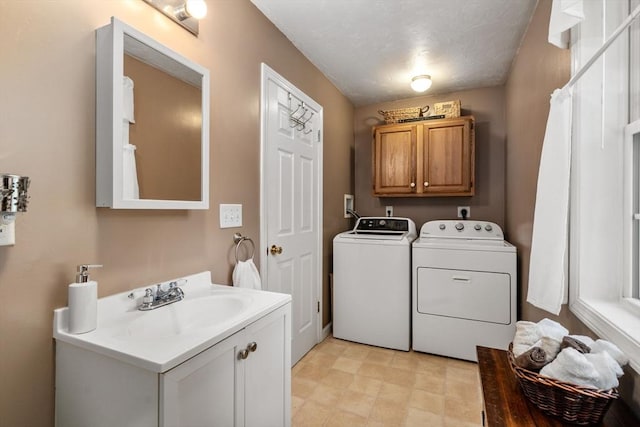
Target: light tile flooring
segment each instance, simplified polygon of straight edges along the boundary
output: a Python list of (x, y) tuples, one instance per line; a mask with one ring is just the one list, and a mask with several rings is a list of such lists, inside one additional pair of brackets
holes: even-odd
[(333, 426), (410, 426), (433, 427), (475, 427), (481, 425), (481, 394), (477, 364), (468, 362), (415, 352), (404, 352), (358, 344), (337, 339), (330, 336), (317, 346), (295, 365), (292, 371), (292, 427)]

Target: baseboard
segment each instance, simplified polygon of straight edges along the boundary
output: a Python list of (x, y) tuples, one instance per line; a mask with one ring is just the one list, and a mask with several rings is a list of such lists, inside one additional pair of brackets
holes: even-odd
[(330, 322), (323, 328), (322, 333), (321, 341), (327, 338), (332, 332), (332, 322)]

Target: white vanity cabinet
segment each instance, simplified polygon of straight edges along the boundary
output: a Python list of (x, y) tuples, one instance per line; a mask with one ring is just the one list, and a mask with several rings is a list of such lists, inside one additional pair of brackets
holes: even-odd
[(160, 376), (160, 427), (185, 426), (290, 426), (290, 347), (288, 305), (256, 322), (189, 360)]
[(120, 359), (116, 356), (93, 351), (60, 340), (56, 340), (56, 426), (61, 427), (73, 426), (84, 427), (142, 426), (179, 427), (214, 426), (231, 427), (290, 426), (291, 388), (291, 340), (290, 329), (291, 303), (287, 302), (268, 312), (185, 361), (159, 373)]

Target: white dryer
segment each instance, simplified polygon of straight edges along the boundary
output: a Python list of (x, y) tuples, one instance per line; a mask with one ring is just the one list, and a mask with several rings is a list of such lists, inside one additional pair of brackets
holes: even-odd
[(338, 234), (333, 242), (333, 337), (365, 344), (407, 351), (410, 349), (411, 324), (411, 243), (417, 236), (415, 224), (411, 219), (392, 217), (361, 217), (357, 222), (353, 230)]
[(412, 260), (412, 313), (413, 317), (412, 334), (413, 350), (468, 360), (476, 361), (476, 345), (505, 349), (512, 340), (515, 333), (517, 290), (516, 247), (505, 241), (501, 229), (496, 223), (468, 220), (462, 221), (442, 220), (426, 222), (422, 227), (419, 238), (413, 243)]

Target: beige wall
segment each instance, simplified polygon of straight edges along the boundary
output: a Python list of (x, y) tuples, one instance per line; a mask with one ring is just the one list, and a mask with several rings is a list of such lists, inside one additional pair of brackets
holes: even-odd
[[(453, 219), (457, 217), (457, 206), (469, 206), (471, 210), (471, 217), (496, 222), (503, 227), (505, 214), (504, 190), (505, 184), (505, 142), (504, 87), (490, 87), (439, 95), (418, 97), (360, 107), (355, 111), (355, 206), (358, 213), (367, 216), (385, 216), (385, 206), (390, 205), (394, 206), (394, 215), (412, 218), (418, 228), (426, 221), (438, 219)], [(372, 126), (383, 123), (378, 110), (423, 106), (454, 99), (461, 100), (461, 115), (474, 115), (476, 122), (476, 175), (475, 180), (476, 194), (472, 197), (381, 198), (372, 196)]]
[[(507, 160), (506, 198), (507, 206), (506, 216), (507, 222), (506, 233), (509, 239), (518, 249), (519, 271), (519, 319), (537, 321), (545, 317), (559, 321), (574, 333), (593, 335), (564, 305), (558, 318), (525, 302), (528, 286), (529, 261), (538, 170), (542, 145), (549, 109), (550, 94), (555, 89), (563, 86), (570, 77), (570, 51), (557, 48), (547, 42), (548, 25), (551, 5), (551, 0), (540, 0), (506, 84)], [(621, 381), (621, 392), (625, 400), (635, 406), (636, 412), (640, 413), (640, 394), (637, 390), (633, 397), (633, 389), (640, 390), (640, 376), (628, 369)]]
[[(353, 149), (353, 105), (247, 0), (208, 0), (209, 13), (201, 25), (198, 39), (139, 0), (77, 0), (41, 1), (0, 1), (0, 80), (3, 84), (0, 108), (0, 171), (26, 175), (32, 178), (30, 209), (16, 220), (16, 246), (0, 248), (0, 426), (52, 426), (53, 415), (54, 349), (52, 334), (52, 309), (67, 305), (67, 284), (73, 281), (77, 263), (103, 263), (105, 267), (92, 275), (99, 283), (100, 297), (154, 282), (205, 270), (212, 270), (215, 283), (230, 283), (234, 231), (259, 239), (259, 125), (260, 65), (263, 61), (324, 106), (324, 235), (323, 274), (325, 297), (328, 301), (328, 271), (332, 236), (349, 225), (342, 217), (342, 194), (351, 191), (351, 153)], [(207, 211), (118, 211), (95, 207), (95, 29), (108, 23), (112, 14), (211, 70), (211, 209)], [(242, 203), (244, 216), (242, 229), (218, 229), (218, 207), (219, 203)], [(326, 306), (323, 321), (329, 320)]]

